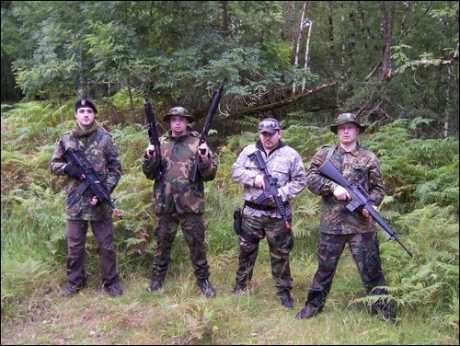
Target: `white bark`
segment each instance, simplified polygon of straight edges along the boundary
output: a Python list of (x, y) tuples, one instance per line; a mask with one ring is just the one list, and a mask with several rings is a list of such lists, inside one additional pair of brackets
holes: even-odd
[[(306, 72), (310, 70), (309, 63), (309, 49), (311, 33), (313, 23), (311, 20), (307, 19), (305, 24), (308, 25), (308, 32), (306, 46), (305, 51), (304, 70)], [(305, 86), (306, 82), (305, 78), (303, 78), (302, 85), (302, 93), (305, 89)]]
[[(299, 59), (300, 43), (303, 30), (303, 26), (305, 13), (307, 3), (305, 0), (302, 10), (298, 33), (297, 37), (296, 50), (294, 61), (294, 67), (296, 68), (298, 65)], [(296, 84), (294, 80), (293, 84), (293, 88), (292, 90), (293, 94), (295, 93), (296, 89)]]

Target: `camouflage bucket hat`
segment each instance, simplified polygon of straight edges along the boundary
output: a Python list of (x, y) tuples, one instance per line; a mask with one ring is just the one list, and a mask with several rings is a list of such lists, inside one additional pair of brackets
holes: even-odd
[(274, 118), (266, 118), (261, 121), (260, 122), (258, 126), (258, 130), (260, 133), (265, 132), (267, 132), (271, 134), (275, 133), (277, 130), (281, 130), (281, 128), (279, 122)]
[(331, 126), (330, 124), (330, 130), (335, 133), (337, 133), (337, 127), (343, 124), (350, 123), (354, 123), (360, 130), (360, 132), (364, 132), (367, 126), (363, 125), (362, 126), (356, 118), (356, 115), (352, 113), (342, 113), (337, 116), (335, 123), (334, 122)]
[(172, 108), (165, 114), (164, 119), (165, 121), (169, 121), (169, 118), (172, 116), (181, 116), (186, 118), (190, 121), (194, 121), (194, 119), (193, 115), (188, 112), (188, 110), (183, 107), (179, 106), (177, 106)]

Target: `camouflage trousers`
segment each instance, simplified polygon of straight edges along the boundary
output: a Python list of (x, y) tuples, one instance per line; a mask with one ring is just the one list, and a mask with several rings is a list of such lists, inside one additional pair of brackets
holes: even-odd
[(239, 267), (236, 274), (236, 285), (245, 288), (251, 279), (258, 252), (259, 241), (266, 236), (269, 247), (272, 272), (278, 294), (281, 294), (292, 289), (292, 280), (289, 263), (289, 253), (293, 246), (293, 234), (284, 228), (284, 221), (280, 219), (268, 217), (251, 217), (244, 214), (242, 225), (242, 233), (240, 237)]
[(179, 215), (175, 214), (164, 214), (158, 215), (154, 232), (157, 240), (157, 244), (154, 255), (152, 278), (163, 281), (166, 275), (167, 270), (171, 260), (170, 254), (173, 241), (177, 232), (177, 227), (180, 224), (182, 230), (190, 251), (190, 255), (195, 275), (198, 280), (207, 280), (209, 276), (209, 268), (206, 257), (205, 232), (205, 227), (202, 214), (187, 214)]
[(73, 285), (80, 285), (84, 283), (86, 279), (85, 266), (85, 247), (88, 224), (90, 221), (93, 233), (99, 245), (100, 259), (100, 265), (102, 274), (102, 278), (104, 286), (109, 286), (119, 280), (117, 272), (115, 244), (113, 242), (113, 233), (112, 218), (99, 221), (67, 220), (66, 226), (67, 246), (68, 250), (67, 261), (67, 274), (69, 283)]
[(383, 289), (375, 288), (377, 286), (381, 286), (385, 285), (385, 280), (381, 265), (377, 236), (376, 232), (363, 233), (343, 235), (328, 234), (321, 232), (318, 248), (318, 256), (319, 264), (312, 283), (310, 287), (305, 305), (310, 305), (321, 310), (324, 305), (332, 284), (338, 262), (346, 244), (349, 244), (353, 258), (356, 264), (363, 283), (369, 294), (383, 294), (387, 292)]

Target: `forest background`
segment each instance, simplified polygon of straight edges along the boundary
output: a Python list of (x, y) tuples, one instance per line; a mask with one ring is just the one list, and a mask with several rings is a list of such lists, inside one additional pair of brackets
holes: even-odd
[[(2, 343), (108, 343), (201, 343), (448, 344), (459, 343), (459, 232), (458, 217), (459, 141), (458, 1), (256, 1), (154, 1), (1, 1), (1, 283)], [(277, 301), (270, 272), (267, 246), (262, 244), (250, 293), (238, 298), (230, 294), (238, 257), (238, 241), (232, 229), (232, 210), (241, 204), (241, 189), (230, 177), (231, 166), (242, 148), (256, 139), (256, 122), (271, 114), (282, 121), (284, 140), (300, 152), (306, 164), (320, 145), (335, 142), (327, 126), (340, 111), (353, 111), (370, 126), (361, 143), (379, 155), (387, 194), (380, 211), (415, 255), (410, 259), (395, 242), (386, 240), (380, 231), (382, 258), (390, 292), (399, 305), (399, 324), (394, 327), (367, 314), (360, 279), (350, 255), (345, 251), (324, 313), (310, 321), (294, 321), (294, 312), (283, 309)], [(197, 294), (185, 242), (179, 231), (173, 250), (173, 260), (163, 294), (153, 295), (146, 292), (154, 246), (151, 183), (141, 172), (142, 153), (148, 142), (143, 111), (144, 96), (153, 103), (158, 121), (170, 106), (183, 105), (199, 118), (193, 126), (200, 131), (213, 90), (225, 79), (225, 92), (208, 142), (219, 154), (218, 178), (206, 184), (209, 261), (218, 296), (210, 302)], [(120, 272), (127, 289), (125, 295), (117, 300), (104, 296), (100, 290), (97, 246), (93, 236), (87, 235), (89, 287), (70, 301), (59, 296), (58, 289), (65, 281), (64, 180), (52, 177), (46, 169), (57, 138), (74, 126), (73, 103), (81, 95), (93, 98), (99, 110), (97, 120), (111, 131), (120, 151), (124, 174), (113, 196), (124, 217), (114, 222)], [(292, 256), (296, 310), (301, 308), (317, 264), (315, 255), (319, 221), (319, 198), (305, 190), (294, 202), (295, 245)], [(160, 121), (160, 132), (168, 125)]]

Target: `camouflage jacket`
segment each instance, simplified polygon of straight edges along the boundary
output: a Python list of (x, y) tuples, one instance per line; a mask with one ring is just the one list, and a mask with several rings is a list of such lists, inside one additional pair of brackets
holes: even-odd
[[(57, 141), (54, 153), (49, 163), (49, 168), (50, 172), (56, 175), (66, 175), (64, 169), (67, 164), (63, 156), (65, 151), (69, 148), (79, 148), (83, 150), (86, 157), (105, 185), (108, 191), (111, 193), (116, 186), (121, 176), (121, 166), (118, 156), (118, 150), (112, 139), (111, 135), (104, 129), (94, 122), (93, 126), (88, 130), (83, 130), (77, 125), (75, 129), (66, 133)], [(67, 219), (72, 220), (81, 220), (94, 221), (106, 219), (111, 217), (112, 211), (111, 207), (106, 203), (99, 203), (94, 207), (88, 202), (92, 196), (91, 192), (89, 188), (85, 191), (80, 199), (73, 205), (69, 207), (68, 198), (77, 188), (80, 184), (79, 180), (69, 177), (66, 187), (67, 196), (66, 201), (66, 211)]]
[(347, 152), (340, 146), (324, 146), (320, 148), (314, 156), (307, 171), (307, 186), (314, 193), (322, 196), (320, 223), (320, 229), (322, 233), (341, 234), (349, 234), (375, 232), (375, 226), (373, 221), (364, 217), (360, 211), (350, 212), (345, 208), (347, 201), (340, 201), (335, 198), (333, 194), (334, 189), (337, 185), (330, 180), (322, 176), (319, 172), (319, 168), (326, 159), (330, 151), (332, 151), (329, 159), (334, 166), (352, 183), (359, 184), (367, 191), (371, 200), (374, 205), (379, 205), (382, 201), (384, 197), (384, 191), (383, 178), (380, 169), (378, 160), (375, 154), (368, 150), (359, 146), (352, 152)]
[[(297, 151), (285, 144), (281, 142), (279, 146), (270, 152), (268, 158), (260, 141), (255, 144), (252, 144), (244, 148), (232, 168), (232, 178), (243, 186), (245, 192), (244, 197), (244, 201), (254, 202), (263, 190), (254, 186), (254, 181), (256, 176), (263, 173), (249, 157), (253, 153), (257, 150), (261, 151), (266, 163), (267, 168), (270, 174), (277, 179), (278, 191), (283, 201), (286, 202), (293, 198), (305, 188), (306, 182), (306, 174), (303, 162), (301, 157)], [(244, 211), (245, 215), (253, 216), (257, 217), (262, 216), (267, 216), (281, 218), (280, 213), (276, 210), (272, 211), (260, 210), (245, 206)], [(268, 201), (263, 203), (270, 206), (274, 206), (273, 202)]]
[(179, 137), (173, 137), (170, 132), (160, 138), (162, 165), (164, 171), (161, 177), (158, 176), (160, 164), (154, 159), (144, 159), (143, 166), (143, 171), (147, 178), (155, 180), (153, 196), (154, 211), (157, 215), (173, 213), (184, 214), (188, 213), (199, 214), (204, 212), (205, 205), (204, 200), (204, 190), (203, 181), (208, 181), (214, 179), (217, 169), (217, 160), (215, 154), (209, 151), (210, 159), (206, 162), (199, 160), (198, 169), (200, 178), (195, 184), (190, 181), (191, 170), (196, 153), (198, 149), (199, 141), (199, 134), (194, 131), (188, 131), (186, 135)]

